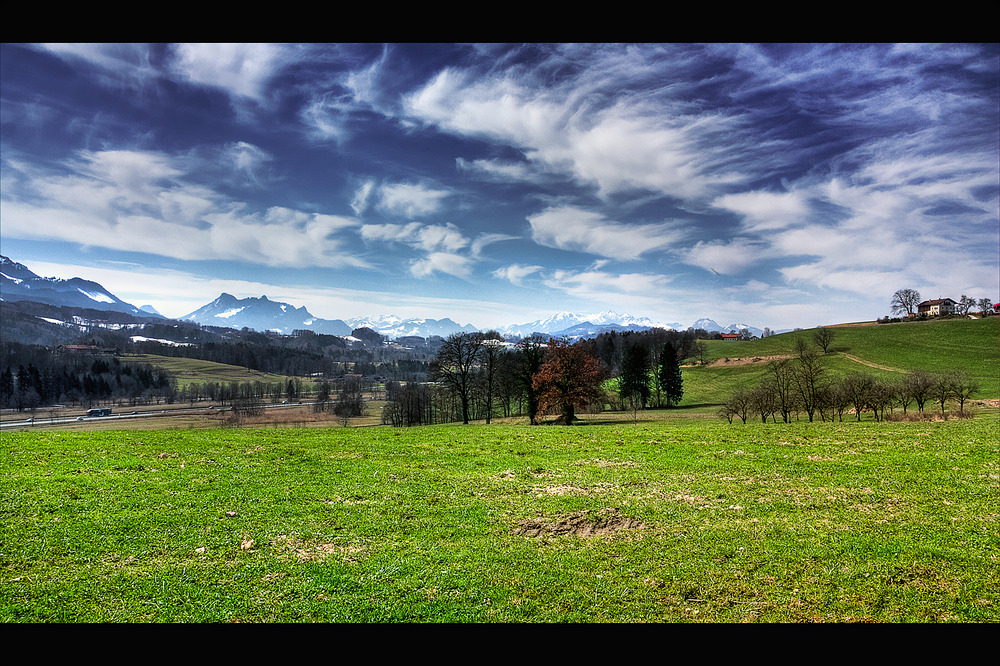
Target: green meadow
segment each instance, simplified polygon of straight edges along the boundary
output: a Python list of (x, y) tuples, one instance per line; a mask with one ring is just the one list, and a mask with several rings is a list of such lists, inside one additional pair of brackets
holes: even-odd
[(178, 390), (193, 383), (216, 382), (221, 383), (257, 381), (268, 383), (284, 383), (288, 381), (288, 376), (262, 372), (243, 367), (199, 359), (148, 354), (135, 355), (122, 360), (146, 363), (164, 369), (176, 380)]
[(1000, 442), (996, 409), (972, 419), (909, 423), (863, 422), (732, 425), (716, 419), (668, 418), (646, 423), (599, 421), (574, 427), (503, 425), (349, 428), (106, 431), (97, 433), (23, 432), (4, 434), (0, 481), (0, 620), (7, 622), (992, 622), (1000, 620)]
[[(886, 380), (899, 380), (909, 373), (920, 369), (937, 375), (960, 370), (975, 379), (981, 388), (975, 397), (981, 399), (1000, 398), (1000, 316), (981, 319), (953, 319), (918, 321), (894, 324), (845, 326), (834, 327), (833, 343), (820, 360), (832, 378), (859, 371)], [(768, 361), (779, 358), (791, 358), (797, 355), (797, 342), (802, 339), (811, 350), (818, 350), (813, 338), (816, 328), (770, 336), (757, 340), (732, 342), (706, 341), (706, 365), (699, 364), (689, 358), (683, 370), (685, 395), (681, 405), (718, 405), (737, 388), (752, 386), (764, 378)]]

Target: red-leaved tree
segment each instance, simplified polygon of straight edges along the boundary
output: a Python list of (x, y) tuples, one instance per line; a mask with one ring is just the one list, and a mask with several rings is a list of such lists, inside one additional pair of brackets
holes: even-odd
[(571, 425), (575, 418), (575, 410), (577, 406), (583, 406), (600, 401), (604, 396), (599, 386), (605, 377), (604, 369), (600, 361), (590, 354), (580, 344), (572, 345), (566, 340), (550, 339), (543, 364), (534, 378), (533, 385), (539, 396), (539, 411), (543, 413), (554, 408), (559, 408), (565, 425)]

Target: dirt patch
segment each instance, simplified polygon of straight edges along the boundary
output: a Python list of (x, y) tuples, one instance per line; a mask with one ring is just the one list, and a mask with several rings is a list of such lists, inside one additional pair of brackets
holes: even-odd
[(602, 509), (598, 511), (585, 510), (555, 519), (536, 518), (524, 520), (512, 530), (513, 535), (538, 536), (571, 534), (583, 537), (591, 537), (611, 534), (623, 530), (636, 530), (646, 528), (644, 524), (635, 519), (618, 513), (617, 509)]
[(762, 356), (735, 358), (727, 358), (714, 360), (707, 364), (709, 367), (718, 366), (739, 366), (760, 363), (768, 363), (772, 361), (785, 360), (794, 357), (791, 355), (773, 355), (771, 356)]
[(894, 372), (904, 372), (904, 370), (887, 366), (878, 365), (870, 362), (864, 361), (854, 356), (846, 354), (842, 354), (842, 356), (856, 363), (877, 369)]
[(319, 543), (303, 541), (294, 537), (280, 535), (271, 541), (272, 545), (298, 559), (305, 561), (313, 561), (327, 558), (332, 556), (350, 562), (358, 559), (362, 551), (361, 547), (351, 546), (342, 546), (329, 543)]

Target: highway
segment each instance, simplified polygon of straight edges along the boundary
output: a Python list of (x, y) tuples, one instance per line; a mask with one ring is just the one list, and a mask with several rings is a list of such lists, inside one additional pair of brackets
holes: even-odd
[[(117, 413), (113, 413), (108, 416), (99, 416), (89, 417), (84, 414), (76, 413), (71, 416), (40, 416), (12, 419), (5, 419), (0, 422), (0, 428), (10, 428), (45, 427), (90, 422), (94, 423), (141, 418), (158, 418), (197, 415), (209, 415), (232, 410), (229, 406), (224, 407), (214, 406), (186, 407), (157, 410), (135, 410)], [(281, 408), (289, 408), (310, 406), (315, 403), (294, 403), (290, 404), (270, 404), (260, 405), (264, 409)]]

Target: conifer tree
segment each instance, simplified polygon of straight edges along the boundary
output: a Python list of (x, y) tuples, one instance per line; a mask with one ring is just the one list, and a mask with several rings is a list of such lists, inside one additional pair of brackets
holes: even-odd
[(644, 408), (648, 402), (651, 392), (649, 351), (644, 345), (634, 344), (627, 347), (623, 356), (619, 390), (622, 398), (630, 405), (637, 409)]
[(658, 369), (657, 381), (665, 401), (668, 407), (676, 406), (680, 401), (683, 395), (683, 381), (676, 350), (672, 343), (666, 342), (660, 356), (660, 365)]

